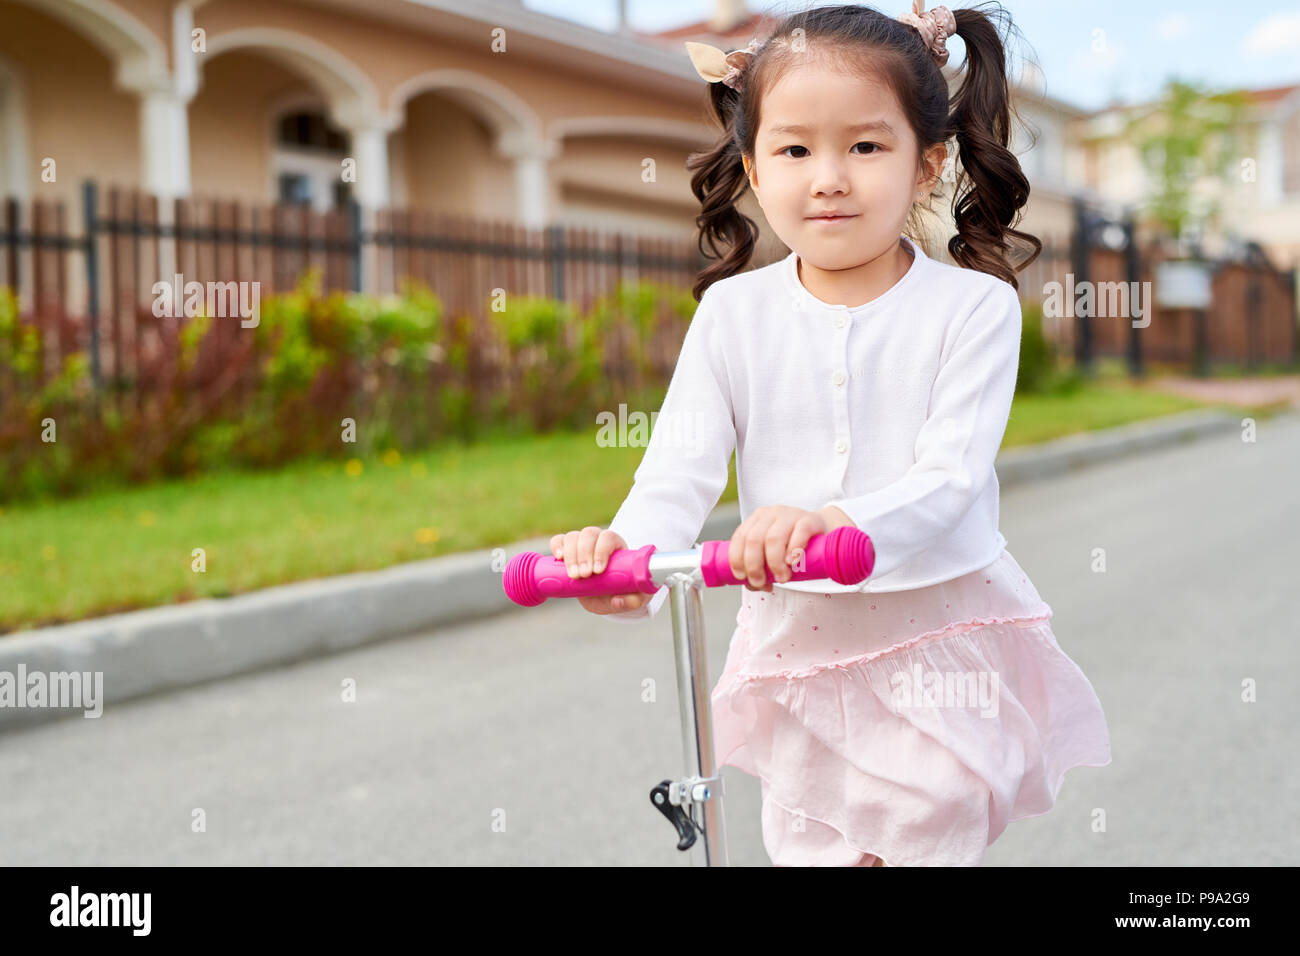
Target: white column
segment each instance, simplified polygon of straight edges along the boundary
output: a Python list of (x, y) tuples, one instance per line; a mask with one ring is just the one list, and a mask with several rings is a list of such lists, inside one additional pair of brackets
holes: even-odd
[(173, 7), (171, 43), (173, 66), (171, 71), (141, 69), (139, 64), (122, 64), (118, 84), (139, 94), (140, 104), (141, 189), (157, 196), (161, 203), (191, 194), (191, 184), (188, 124), (188, 104), (198, 89), (196, 56), (190, 47), (193, 24), (192, 6), (195, 0), (185, 0)]
[(538, 156), (523, 156), (515, 158), (515, 177), (517, 204), (517, 214), (521, 222), (529, 228), (542, 228), (546, 225), (548, 214), (548, 180), (545, 160)]
[(141, 92), (141, 186), (147, 192), (155, 194), (163, 201), (190, 195), (190, 172), (187, 100), (169, 90), (146, 90)]
[(388, 134), (400, 126), (403, 118), (402, 113), (382, 111), (373, 104), (349, 100), (332, 106), (331, 115), (337, 125), (348, 132), (351, 139), (351, 157), (356, 163), (356, 177), (353, 187), (354, 195), (363, 210), (374, 210), (391, 204), (390, 172), (388, 154)]
[[(377, 211), (391, 204), (390, 176), (387, 139), (389, 133), (400, 126), (403, 118), (401, 112), (384, 112), (374, 104), (348, 100), (331, 106), (331, 115), (337, 125), (348, 132), (351, 139), (351, 157), (356, 164), (353, 194), (360, 208), (362, 231), (369, 231), (377, 228)], [(378, 250), (372, 242), (363, 246), (361, 268), (362, 291), (374, 293), (379, 289)]]
[(1284, 157), (1281, 133), (1278, 122), (1272, 118), (1262, 122), (1258, 128), (1259, 138), (1259, 155), (1256, 164), (1257, 187), (1260, 206), (1267, 206), (1278, 203), (1282, 200), (1284, 179)]
[(546, 227), (550, 214), (550, 183), (547, 163), (559, 153), (558, 144), (536, 136), (519, 133), (502, 135), (498, 143), (498, 150), (504, 156), (513, 160), (516, 197), (516, 218), (526, 227), (536, 229)]
[(356, 179), (353, 189), (358, 202), (364, 209), (375, 209), (390, 205), (389, 167), (387, 142), (388, 130), (374, 125), (350, 128), (353, 157), (356, 162)]

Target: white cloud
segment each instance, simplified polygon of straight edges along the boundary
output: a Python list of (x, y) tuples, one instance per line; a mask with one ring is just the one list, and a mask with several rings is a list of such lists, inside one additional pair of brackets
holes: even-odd
[(1189, 24), (1187, 18), (1181, 14), (1175, 13), (1162, 18), (1156, 25), (1156, 33), (1159, 38), (1166, 41), (1181, 38), (1189, 32)]
[(1300, 13), (1280, 13), (1267, 18), (1258, 24), (1249, 34), (1243, 44), (1245, 54), (1254, 56), (1274, 54), (1293, 51), (1300, 52)]

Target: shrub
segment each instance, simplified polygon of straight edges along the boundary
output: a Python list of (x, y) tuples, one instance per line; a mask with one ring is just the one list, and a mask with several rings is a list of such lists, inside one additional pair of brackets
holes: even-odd
[[(96, 485), (190, 474), (228, 465), (271, 466), (304, 456), (365, 457), (392, 449), (414, 450), (451, 436), (472, 442), (484, 428), (542, 431), (590, 426), (616, 399), (650, 412), (662, 396), (683, 331), (664, 311), (680, 319), (694, 313), (694, 300), (681, 290), (645, 283), (620, 286), (595, 301), (584, 317), (569, 303), (515, 295), (483, 325), (467, 315), (447, 316), (437, 296), (425, 286), (409, 284), (397, 295), (321, 294), (318, 273), (308, 272), (293, 291), (263, 298), (258, 325), (236, 331), (216, 327), (226, 319), (199, 316), (179, 323), (161, 321), (142, 310), (136, 322), (173, 344), (146, 368), (125, 373), (94, 394), (86, 355), (75, 353), (47, 380), (40, 359), (46, 353), (39, 326), (21, 319), (13, 295), (0, 288), (0, 496), (9, 498), (72, 493)], [(56, 422), (57, 442), (42, 442), (42, 422)]]
[(1017, 381), (1015, 390), (1017, 394), (1034, 394), (1044, 392), (1055, 370), (1055, 357), (1043, 333), (1041, 303), (1022, 303), (1023, 319)]

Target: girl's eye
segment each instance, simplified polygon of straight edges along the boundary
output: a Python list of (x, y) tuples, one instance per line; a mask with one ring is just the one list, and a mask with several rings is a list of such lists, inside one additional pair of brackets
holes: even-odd
[[(854, 145), (856, 146), (863, 145), (873, 147), (872, 152), (862, 153), (858, 155), (872, 155), (876, 152), (880, 151), (881, 147), (877, 144), (863, 141)], [(780, 151), (780, 155), (786, 155), (788, 150), (798, 149), (806, 151), (805, 147), (796, 145), (787, 147)], [(792, 156), (789, 158), (803, 158), (800, 156)]]

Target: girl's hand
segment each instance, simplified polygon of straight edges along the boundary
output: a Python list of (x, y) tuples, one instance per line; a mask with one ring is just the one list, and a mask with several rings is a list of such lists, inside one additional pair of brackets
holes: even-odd
[(791, 579), (793, 565), (795, 570), (801, 570), (807, 543), (814, 535), (827, 533), (834, 528), (823, 514), (790, 506), (770, 506), (757, 508), (734, 532), (729, 545), (729, 561), (736, 580), (747, 579), (746, 589), (772, 592), (773, 584), (766, 572), (764, 565), (771, 569), (775, 581), (783, 583)]
[[(556, 535), (550, 540), (553, 557), (563, 560), (572, 578), (585, 577), (604, 571), (612, 551), (627, 548), (625, 541), (617, 533), (593, 525), (584, 529)], [(608, 614), (638, 608), (649, 596), (639, 592), (631, 592), (618, 595), (589, 595), (576, 598), (583, 608), (594, 614)]]

